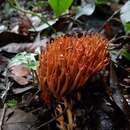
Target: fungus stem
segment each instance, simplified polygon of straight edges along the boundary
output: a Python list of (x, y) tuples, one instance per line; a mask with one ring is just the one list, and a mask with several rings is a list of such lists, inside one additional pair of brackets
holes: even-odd
[(67, 111), (65, 112), (67, 112), (68, 126), (67, 125), (68, 129), (69, 130), (73, 130), (73, 123), (72, 110), (71, 112), (72, 107), (70, 102), (69, 102), (65, 99), (64, 98), (65, 107), (68, 107)]

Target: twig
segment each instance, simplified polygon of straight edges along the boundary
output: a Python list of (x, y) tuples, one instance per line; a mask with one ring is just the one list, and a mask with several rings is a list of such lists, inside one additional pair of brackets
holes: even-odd
[(27, 106), (29, 106), (32, 101), (35, 97), (40, 91), (41, 90), (37, 90), (32, 96), (27, 103)]
[(98, 32), (101, 32), (104, 27), (114, 16), (120, 12), (121, 8), (119, 8), (119, 9), (115, 11), (112, 15), (112, 16), (109, 17), (99, 29)]
[(7, 68), (5, 78), (5, 89), (1, 96), (0, 97), (0, 98), (2, 101), (4, 103), (6, 99), (7, 94), (10, 89), (10, 87), (14, 84), (10, 82), (9, 83), (8, 76), (8, 66)]
[(8, 2), (14, 9), (19, 10), (19, 11), (24, 13), (25, 14), (30, 14), (34, 16), (36, 16), (41, 19), (41, 21), (45, 23), (50, 27), (51, 27), (51, 28), (54, 32), (55, 34), (56, 32), (56, 30), (51, 26), (53, 25), (51, 25), (46, 21), (48, 20), (44, 20), (47, 18), (43, 17), (43, 15), (41, 16), (38, 14), (34, 12), (26, 10), (20, 7), (20, 4), (18, 7), (16, 3), (16, 6), (12, 4), (9, 0), (7, 0)]
[(64, 111), (57, 116), (46, 122), (35, 128), (35, 130), (38, 130), (43, 127), (51, 123), (64, 114), (68, 108), (65, 108)]
[(125, 39), (130, 38), (130, 36), (125, 35), (117, 38), (115, 38), (115, 37), (110, 40), (109, 43), (111, 43), (121, 39)]
[(1, 113), (2, 113), (0, 119), (0, 130), (2, 130), (3, 121), (5, 116), (7, 106), (6, 105), (5, 103), (4, 106)]
[(5, 89), (0, 98), (1, 98), (2, 102), (4, 103), (6, 99), (7, 94), (10, 89), (10, 87), (14, 84), (10, 82), (8, 82), (7, 85), (6, 89)]

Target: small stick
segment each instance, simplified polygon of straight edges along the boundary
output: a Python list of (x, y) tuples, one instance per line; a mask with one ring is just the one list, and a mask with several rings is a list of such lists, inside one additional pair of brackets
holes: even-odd
[(5, 116), (7, 106), (6, 105), (5, 103), (4, 106), (1, 113), (2, 113), (0, 119), (0, 130), (2, 130), (3, 121)]
[(130, 36), (124, 35), (123, 36), (116, 38), (115, 37), (110, 40), (109, 43), (111, 43), (121, 39), (127, 39), (128, 38), (129, 40)]
[(109, 17), (99, 29), (98, 32), (101, 32), (104, 27), (114, 16), (120, 12), (121, 8), (119, 8), (119, 9), (115, 11), (112, 15), (112, 16)]
[(10, 82), (8, 78), (8, 66), (7, 68), (5, 78), (5, 89), (1, 96), (0, 95), (0, 100), (1, 98), (3, 105), (5, 101), (9, 90), (10, 90), (10, 87), (14, 84)]
[(35, 130), (38, 130), (43, 127), (51, 123), (61, 116), (66, 112), (68, 108), (65, 108), (64, 111), (57, 116), (50, 120), (46, 122), (35, 128)]

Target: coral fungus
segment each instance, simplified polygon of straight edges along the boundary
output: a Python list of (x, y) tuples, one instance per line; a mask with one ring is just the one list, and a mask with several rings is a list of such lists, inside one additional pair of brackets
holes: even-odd
[(39, 84), (41, 89), (42, 95), (42, 97), (46, 100), (47, 96), (50, 94), (59, 99), (66, 96), (67, 95), (83, 86), (90, 77), (95, 74), (106, 66), (108, 62), (108, 54), (107, 47), (108, 42), (104, 37), (97, 33), (94, 33), (90, 34), (85, 34), (80, 36), (76, 35), (62, 36), (50, 41), (50, 43), (48, 43), (47, 49), (42, 51), (40, 55), (40, 59), (39, 63), (38, 74)]

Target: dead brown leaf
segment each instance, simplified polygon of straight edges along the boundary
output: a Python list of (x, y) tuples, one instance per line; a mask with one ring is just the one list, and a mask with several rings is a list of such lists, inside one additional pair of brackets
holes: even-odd
[(29, 130), (31, 127), (31, 130), (34, 130), (34, 127), (31, 126), (34, 125), (36, 122), (37, 118), (30, 112), (27, 112), (29, 113), (23, 111), (19, 109), (15, 109), (13, 113), (10, 117), (8, 116), (10, 113), (10, 109), (7, 109), (6, 114), (4, 120), (3, 126), (3, 130)]
[(11, 70), (10, 68), (12, 74), (18, 77), (28, 76), (30, 74), (30, 70), (23, 64), (18, 64), (20, 65), (14, 65), (12, 68), (11, 66)]
[(4, 57), (5, 56), (0, 55), (0, 72), (4, 70), (4, 69), (8, 63), (8, 58)]
[(19, 84), (22, 85), (27, 85), (29, 82), (26, 78), (13, 75), (10, 76)]

